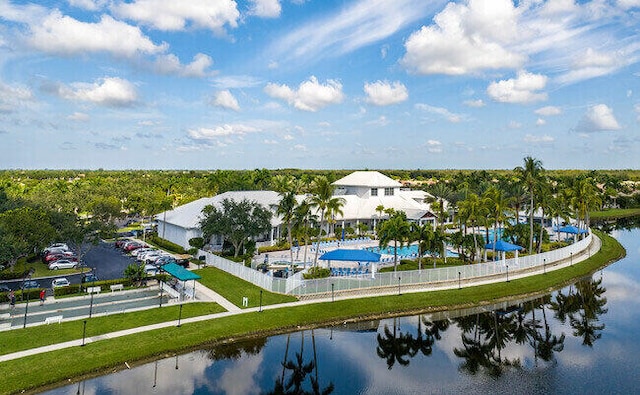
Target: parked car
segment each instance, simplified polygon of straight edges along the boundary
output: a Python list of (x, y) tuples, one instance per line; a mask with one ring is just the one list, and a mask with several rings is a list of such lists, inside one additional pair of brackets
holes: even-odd
[(56, 278), (52, 280), (52, 288), (62, 287), (66, 287), (71, 285), (67, 278), (61, 277), (63, 278)]
[(182, 259), (176, 259), (176, 263), (181, 266), (185, 268), (188, 268), (190, 264), (190, 263), (189, 259), (185, 258), (180, 258)]
[(148, 247), (144, 247), (142, 248), (136, 249), (131, 252), (131, 255), (136, 257), (146, 252), (153, 251), (157, 250), (156, 249)]
[(44, 250), (45, 253), (49, 252), (53, 250), (70, 251), (70, 249), (66, 243), (55, 243), (53, 244), (52, 244)]
[(21, 283), (20, 289), (27, 289), (40, 288), (40, 284), (37, 281), (33, 280), (26, 280)]
[(83, 282), (81, 283), (94, 282), (99, 280), (98, 276), (93, 273), (87, 273), (83, 275), (81, 281)]
[(126, 239), (119, 239), (115, 241), (115, 244), (114, 244), (116, 248), (123, 248), (123, 246), (128, 242), (132, 240)]
[(49, 264), (49, 269), (51, 270), (66, 269), (70, 269), (77, 268), (79, 264), (77, 261), (73, 261), (66, 259), (60, 259)]
[(145, 273), (150, 276), (153, 276), (159, 274), (161, 270), (160, 268), (154, 265), (150, 264), (146, 264), (144, 267)]
[(8, 286), (4, 284), (0, 284), (0, 292), (10, 292), (11, 290)]
[(146, 245), (138, 242), (133, 241), (135, 242), (129, 242), (125, 244), (123, 248), (126, 252), (130, 252), (136, 249), (146, 247)]
[(74, 261), (76, 261), (79, 259), (71, 252), (67, 253), (53, 253), (46, 255), (42, 258), (45, 263), (50, 263), (57, 260), (62, 259), (66, 259)]

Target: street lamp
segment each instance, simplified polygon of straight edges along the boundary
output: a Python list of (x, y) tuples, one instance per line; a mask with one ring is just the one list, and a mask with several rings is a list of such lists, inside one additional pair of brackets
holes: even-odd
[(89, 318), (93, 317), (92, 316), (93, 297), (95, 290), (95, 271), (96, 271), (95, 267), (93, 268), (92, 269), (94, 274), (92, 284), (90, 295), (90, 303)]
[(183, 305), (181, 302), (179, 309), (179, 314), (177, 327), (180, 327), (181, 325), (181, 317)]
[(506, 282), (509, 282), (509, 276), (508, 269), (508, 265), (506, 265)]
[[(24, 320), (23, 325), (23, 329), (26, 328), (28, 309), (30, 292), (27, 292), (27, 299), (25, 307)], [(25, 278), (23, 282), (22, 293), (22, 298), (24, 299), (25, 286), (24, 286), (26, 281), (31, 279), (31, 274), (29, 271), (29, 273)]]
[(401, 282), (401, 278), (399, 275), (398, 280), (398, 294), (400, 297), (401, 293), (400, 282)]
[(262, 300), (263, 292), (264, 291), (260, 290), (260, 297), (259, 312), (262, 312)]
[(85, 341), (86, 329), (86, 325), (87, 321), (85, 320), (83, 320), (83, 329), (82, 342), (81, 346), (85, 346)]

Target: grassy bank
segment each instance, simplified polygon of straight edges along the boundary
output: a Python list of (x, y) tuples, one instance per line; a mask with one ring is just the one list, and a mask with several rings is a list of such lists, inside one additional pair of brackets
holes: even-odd
[[(125, 360), (132, 366), (136, 360), (141, 362), (150, 358), (168, 356), (176, 352), (184, 351), (205, 345), (249, 336), (266, 335), (317, 325), (329, 325), (349, 320), (358, 320), (387, 316), (443, 310), (499, 301), (514, 296), (550, 291), (591, 273), (624, 256), (625, 251), (615, 239), (599, 233), (603, 243), (602, 249), (588, 260), (569, 267), (542, 275), (495, 284), (453, 290), (406, 294), (398, 296), (374, 297), (298, 306), (237, 315), (204, 322), (185, 324), (180, 328), (172, 327), (89, 344), (85, 347), (77, 347), (24, 358), (0, 365), (1, 386), (0, 393), (12, 393), (31, 388), (72, 380), (80, 376), (123, 369)], [(55, 361), (55, 363), (42, 363), (42, 361)]]
[(610, 209), (601, 211), (591, 212), (589, 213), (591, 220), (602, 219), (614, 219), (630, 217), (636, 216), (640, 216), (640, 208), (633, 208), (629, 209)]

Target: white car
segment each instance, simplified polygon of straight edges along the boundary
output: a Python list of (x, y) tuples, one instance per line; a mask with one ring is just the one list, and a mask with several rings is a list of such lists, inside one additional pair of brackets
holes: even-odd
[(150, 276), (154, 276), (158, 274), (159, 274), (161, 269), (154, 265), (150, 264), (146, 264), (144, 267), (145, 273)]
[(152, 251), (153, 251), (157, 250), (153, 248), (140, 248), (132, 251), (131, 254), (132, 256), (136, 256), (137, 257), (144, 253)]
[(48, 266), (50, 270), (67, 269), (72, 269), (77, 268), (78, 264), (80, 264), (76, 261), (73, 261), (65, 259), (60, 259), (49, 264), (49, 266)]
[(62, 278), (57, 278), (53, 280), (52, 281), (52, 288), (63, 287), (65, 287), (70, 286), (70, 282), (65, 278), (64, 277)]

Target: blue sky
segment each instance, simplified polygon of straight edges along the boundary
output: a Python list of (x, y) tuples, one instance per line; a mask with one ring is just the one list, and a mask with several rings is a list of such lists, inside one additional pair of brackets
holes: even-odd
[(591, 169), (640, 168), (640, 0), (547, 1), (473, 0), (466, 1), (410, 0), (183, 0), (80, 0), (27, 2), (0, 0), (0, 168), (145, 169), (244, 169), (265, 168), (356, 169), (509, 169), (521, 164), (523, 156), (535, 156), (548, 169)]

